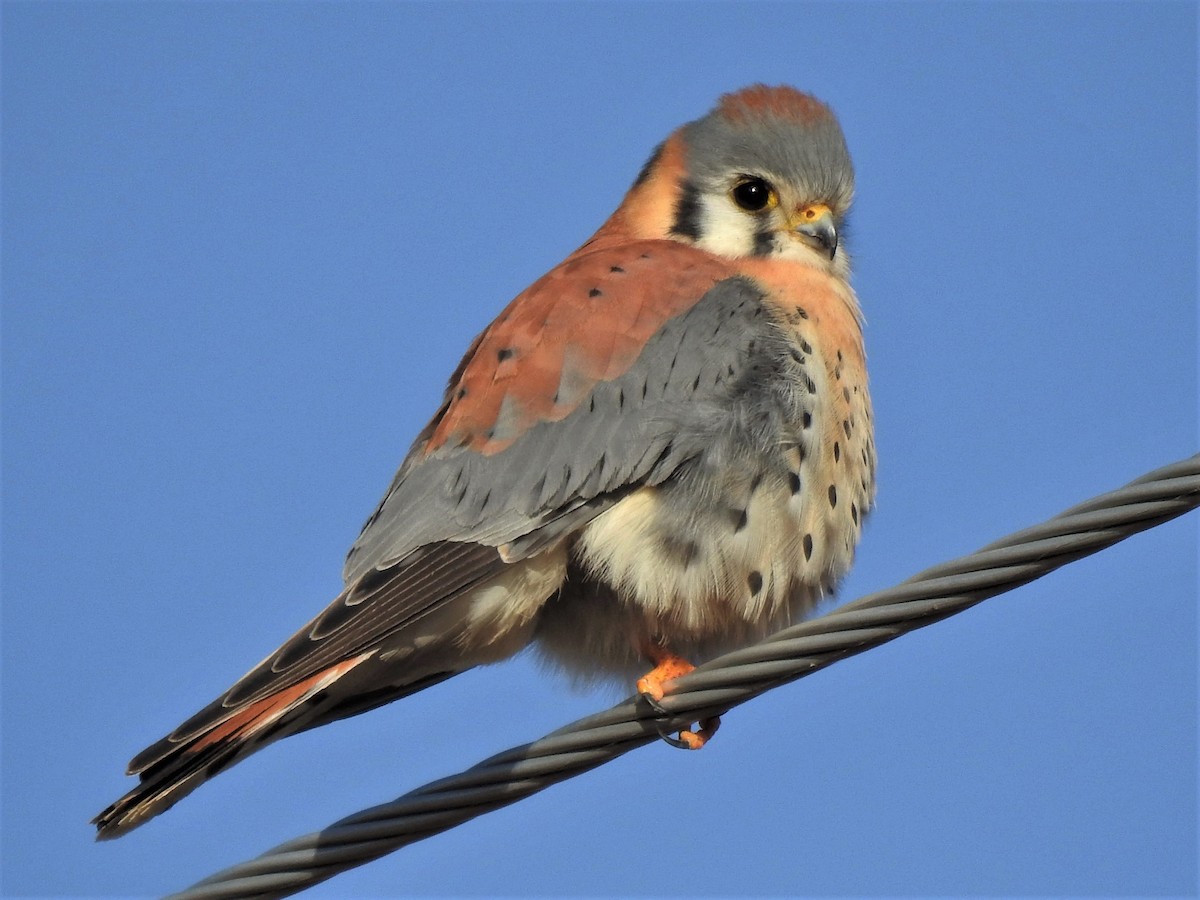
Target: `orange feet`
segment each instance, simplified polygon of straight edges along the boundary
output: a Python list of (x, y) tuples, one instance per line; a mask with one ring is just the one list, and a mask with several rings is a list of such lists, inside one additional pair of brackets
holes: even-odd
[(721, 721), (719, 717), (712, 717), (698, 722), (699, 726), (695, 731), (689, 730), (680, 730), (677, 738), (660, 731), (660, 736), (665, 741), (680, 749), (699, 750), (709, 741), (719, 728)]
[[(664, 683), (691, 672), (695, 667), (687, 661), (669, 652), (663, 651), (653, 655), (655, 667), (636, 682), (637, 692), (659, 713), (667, 714), (659, 702), (665, 696)], [(720, 725), (720, 720), (717, 716), (701, 721), (697, 730), (680, 730), (676, 738), (660, 729), (659, 733), (663, 740), (678, 748), (695, 750), (703, 747), (716, 732)]]
[(655, 667), (649, 672), (637, 681), (636, 688), (651, 704), (656, 706), (658, 701), (664, 697), (664, 683), (694, 670), (694, 666), (682, 658), (669, 653), (654, 656)]

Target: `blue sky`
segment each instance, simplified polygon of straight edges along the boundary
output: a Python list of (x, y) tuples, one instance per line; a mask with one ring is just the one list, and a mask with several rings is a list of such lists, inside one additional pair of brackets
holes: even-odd
[[(616, 695), (575, 692), (525, 658), (471, 674), (372, 714), (283, 742), (219, 777), (157, 821), (115, 843), (93, 844), (88, 818), (133, 783), (121, 777), (126, 759), (215, 696), (334, 596), (343, 556), (469, 341), (511, 297), (586, 238), (614, 207), (653, 146), (678, 124), (703, 114), (720, 93), (757, 81), (794, 84), (829, 100), (841, 117), (860, 177), (850, 239), (865, 314), (881, 466), (879, 500), (842, 599), (880, 588), (1192, 452), (1197, 444), (1197, 22), (1195, 4), (72, 4), (5, 2), (3, 12), (3, 884), (5, 895), (157, 895), (608, 705)], [(691, 755), (658, 745), (325, 884), (311, 896), (1189, 894), (1197, 892), (1197, 516), (1190, 516), (940, 624), (838, 665), (732, 712), (712, 746)]]

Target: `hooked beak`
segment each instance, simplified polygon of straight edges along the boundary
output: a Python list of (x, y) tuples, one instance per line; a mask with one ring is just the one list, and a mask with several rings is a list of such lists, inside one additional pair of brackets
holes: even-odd
[(815, 203), (799, 209), (790, 222), (791, 228), (797, 235), (814, 249), (826, 256), (831, 260), (835, 257), (838, 245), (838, 235), (832, 210), (825, 203)]

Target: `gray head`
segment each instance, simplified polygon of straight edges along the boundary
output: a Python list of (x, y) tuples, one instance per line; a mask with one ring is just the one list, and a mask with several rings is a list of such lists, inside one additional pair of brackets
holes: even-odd
[(672, 215), (667, 236), (727, 257), (780, 256), (800, 260), (845, 277), (848, 262), (837, 234), (853, 199), (854, 171), (840, 126), (827, 105), (795, 88), (757, 85), (723, 96), (713, 112), (682, 127), (662, 146), (639, 180), (653, 180), (675, 192)]

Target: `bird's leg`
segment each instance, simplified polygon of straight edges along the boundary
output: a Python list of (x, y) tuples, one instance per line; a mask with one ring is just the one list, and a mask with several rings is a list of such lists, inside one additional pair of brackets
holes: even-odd
[[(690, 662), (657, 645), (648, 654), (655, 667), (637, 681), (636, 686), (639, 693), (656, 712), (666, 716), (667, 712), (660, 703), (665, 694), (664, 683), (691, 672), (695, 668)], [(701, 749), (716, 732), (720, 725), (720, 717), (711, 717), (700, 722), (696, 730), (680, 730), (677, 738), (660, 730), (663, 740), (680, 749)]]

